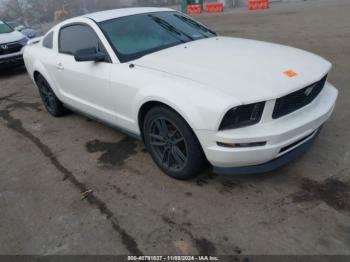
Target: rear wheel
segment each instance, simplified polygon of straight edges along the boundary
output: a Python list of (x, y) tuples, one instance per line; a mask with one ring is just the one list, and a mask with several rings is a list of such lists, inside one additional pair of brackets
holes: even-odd
[(66, 111), (62, 103), (57, 97), (50, 86), (46, 79), (41, 75), (36, 76), (36, 81), (42, 101), (47, 111), (52, 115), (56, 117), (59, 117), (65, 114)]
[(163, 172), (172, 177), (178, 179), (188, 179), (197, 175), (205, 165), (205, 158), (200, 145), (195, 135), (183, 118), (173, 111), (165, 107), (155, 107), (148, 112), (145, 118), (143, 131), (146, 146), (155, 162)]

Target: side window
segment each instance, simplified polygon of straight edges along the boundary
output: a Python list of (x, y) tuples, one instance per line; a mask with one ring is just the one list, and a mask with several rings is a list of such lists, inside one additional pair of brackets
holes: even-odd
[(75, 55), (77, 50), (95, 49), (96, 51), (100, 51), (105, 52), (95, 32), (88, 26), (78, 24), (80, 25), (73, 25), (64, 27), (60, 30), (59, 41), (59, 52), (72, 55)]
[(43, 46), (47, 48), (52, 49), (53, 47), (53, 32), (49, 33), (44, 39), (43, 42)]

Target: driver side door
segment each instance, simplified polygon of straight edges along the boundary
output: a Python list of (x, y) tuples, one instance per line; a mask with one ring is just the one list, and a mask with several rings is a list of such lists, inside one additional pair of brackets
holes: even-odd
[[(55, 61), (56, 78), (59, 88), (61, 96), (64, 98), (64, 102), (75, 109), (94, 117), (110, 122), (114, 122), (112, 103), (110, 93), (110, 75), (112, 63), (103, 45), (95, 32), (88, 24), (73, 24), (62, 27), (59, 32), (58, 43), (58, 52), (57, 61)], [(105, 61), (99, 62), (90, 61), (80, 62), (76, 61), (75, 56), (78, 50), (94, 49), (99, 52), (104, 52), (106, 56)]]

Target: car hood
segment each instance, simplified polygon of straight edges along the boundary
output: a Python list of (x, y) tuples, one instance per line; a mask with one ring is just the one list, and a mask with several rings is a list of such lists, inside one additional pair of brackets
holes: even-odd
[(0, 44), (8, 43), (13, 42), (19, 41), (25, 37), (22, 33), (17, 31), (12, 31), (14, 32), (0, 34)]
[[(274, 99), (278, 98), (307, 86), (323, 78), (329, 71), (331, 67), (330, 63), (317, 55), (295, 48), (269, 43), (252, 40), (224, 37), (216, 37), (195, 41), (180, 45), (147, 55), (135, 61), (134, 64), (142, 67), (167, 73), (201, 83), (213, 89), (233, 96), (243, 103), (249, 103)], [(288, 77), (284, 72), (291, 70), (297, 74), (293, 77)]]

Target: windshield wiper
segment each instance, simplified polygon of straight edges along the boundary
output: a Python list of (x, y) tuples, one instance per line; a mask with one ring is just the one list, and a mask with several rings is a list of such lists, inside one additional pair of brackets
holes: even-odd
[[(158, 17), (151, 15), (148, 16), (151, 18), (158, 24), (168, 31), (176, 34), (180, 36), (183, 35), (192, 41), (194, 40), (194, 38), (183, 32), (179, 30), (164, 20)], [(181, 42), (186, 43), (186, 41), (178, 38)]]
[[(215, 37), (217, 34), (215, 32), (207, 28), (184, 16), (178, 15), (179, 14), (174, 14), (174, 16), (186, 23), (189, 24), (189, 25), (206, 32), (213, 34)], [(201, 34), (207, 38), (209, 37), (209, 36), (202, 33)]]

